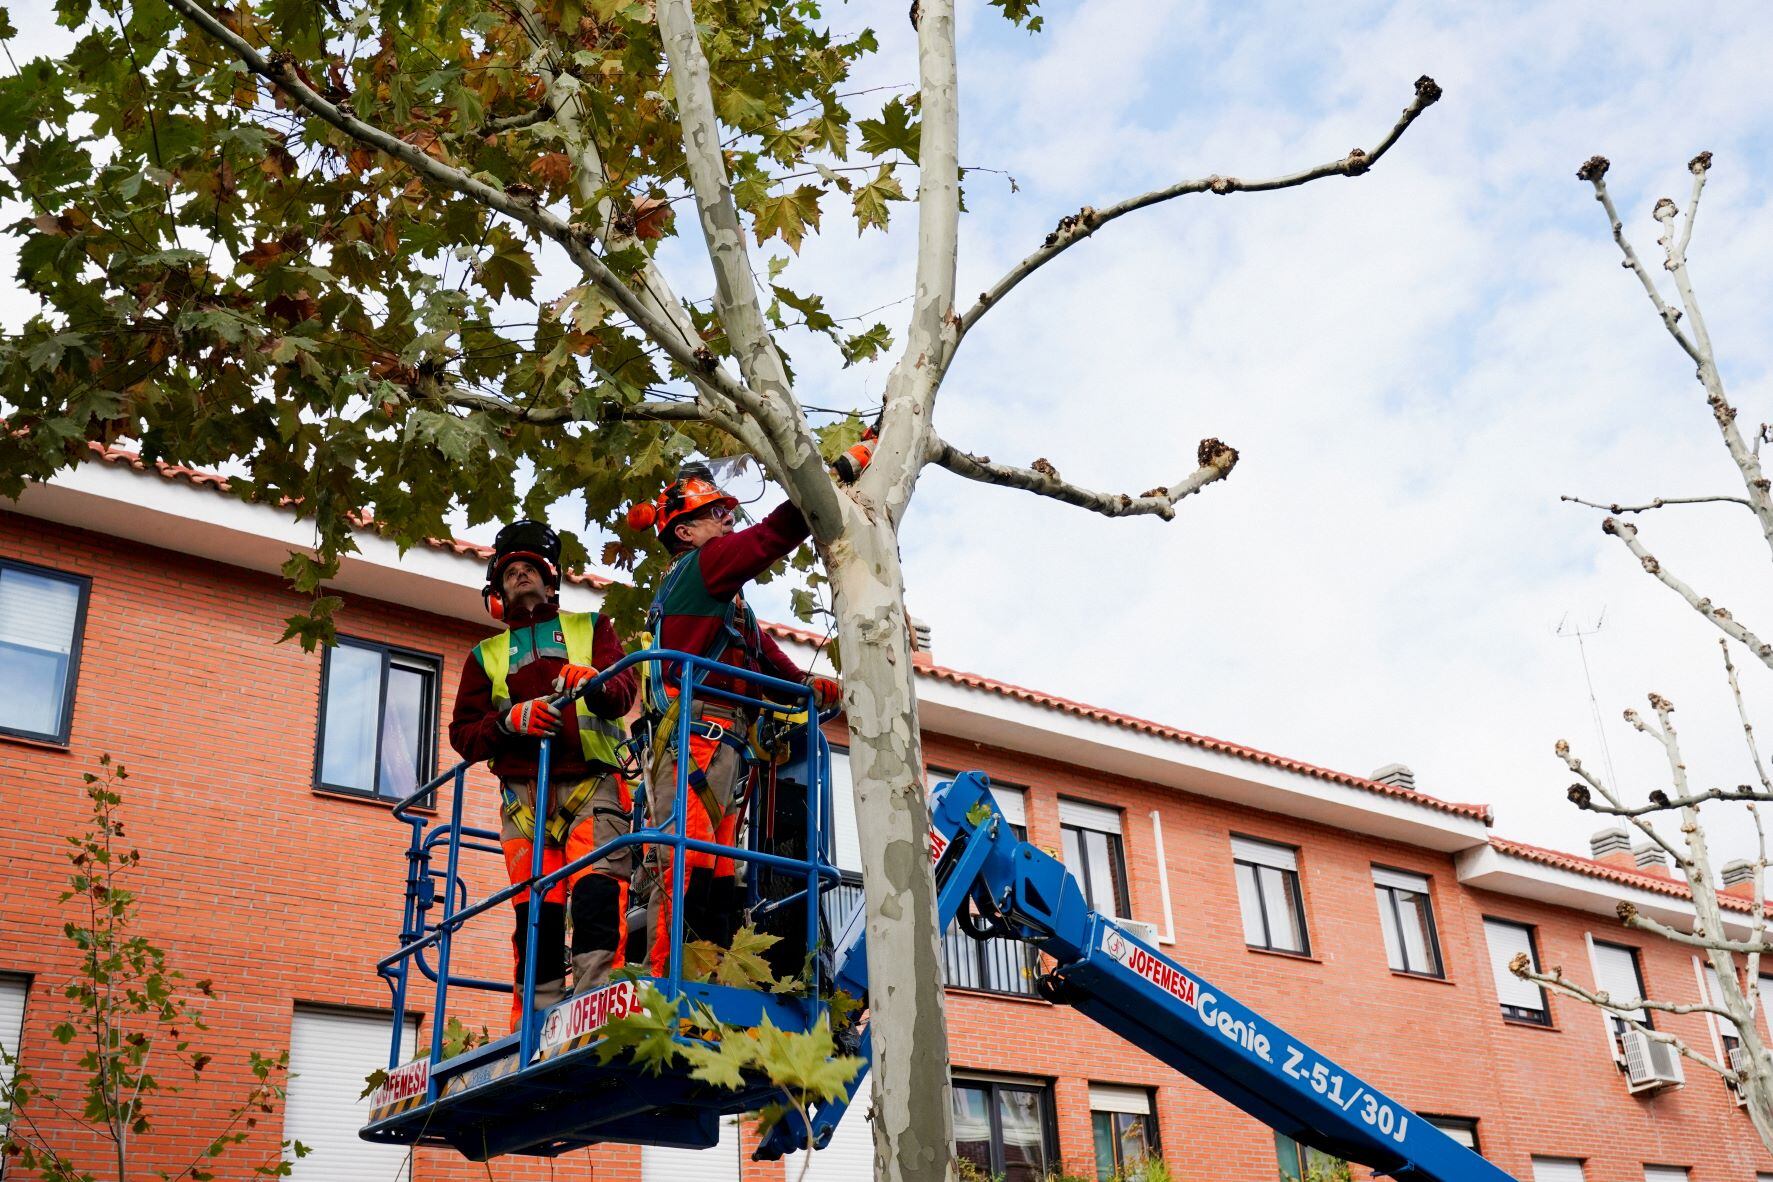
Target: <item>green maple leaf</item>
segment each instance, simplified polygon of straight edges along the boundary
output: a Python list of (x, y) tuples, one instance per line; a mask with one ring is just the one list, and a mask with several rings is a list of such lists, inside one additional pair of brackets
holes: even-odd
[(853, 1056), (838, 1056), (829, 1023), (823, 1022), (805, 1033), (786, 1032), (775, 1027), (766, 1015), (763, 1024), (751, 1035), (757, 1042), (756, 1061), (771, 1081), (808, 1099), (832, 1100), (846, 1094), (849, 1085), (863, 1065), (863, 1059)]
[(719, 946), (709, 941), (696, 940), (684, 942), (682, 956), (682, 974), (685, 980), (704, 982), (712, 980), (722, 958), (723, 951)]
[(776, 982), (775, 976), (761, 955), (780, 941), (780, 936), (758, 933), (748, 925), (740, 928), (733, 938), (730, 946), (722, 956), (714, 977), (716, 983), (739, 988), (772, 987)]
[(863, 1001), (842, 990), (836, 990), (827, 1001), (832, 1023), (837, 1029), (846, 1029), (855, 1023), (863, 1007)]
[(771, 290), (778, 300), (801, 313), (805, 320), (805, 327), (811, 330), (825, 332), (834, 328), (836, 322), (825, 309), (823, 297), (816, 294), (802, 296), (783, 286), (772, 285)]
[(884, 156), (896, 151), (903, 153), (913, 164), (917, 163), (920, 144), (921, 124), (914, 121), (910, 110), (901, 98), (895, 97), (882, 106), (880, 119), (857, 120), (856, 127), (861, 133), (861, 148), (872, 156)]
[(888, 202), (908, 200), (901, 186), (893, 175), (894, 165), (889, 163), (882, 165), (876, 178), (855, 189), (852, 198), (859, 235), (871, 225), (886, 229), (889, 219)]
[(893, 342), (892, 334), (885, 324), (878, 322), (866, 330), (850, 336), (839, 343), (846, 367), (881, 355), (890, 350)]
[(817, 232), (820, 215), (819, 199), (824, 191), (813, 185), (801, 185), (790, 192), (777, 197), (764, 197), (758, 201), (753, 211), (756, 242), (761, 245), (772, 236), (779, 236), (791, 251), (798, 252), (808, 226)]
[(745, 1086), (744, 1069), (754, 1065), (756, 1045), (752, 1040), (741, 1035), (725, 1037), (713, 1045), (695, 1043), (682, 1048), (684, 1056), (692, 1066), (691, 1074), (692, 1078), (718, 1086), (736, 1090)]
[(501, 225), (488, 236), (490, 251), (481, 261), (477, 273), (480, 282), (495, 300), (508, 294), (523, 300), (533, 300), (533, 280), (539, 272), (537, 265), (522, 242)]
[(1004, 17), (1017, 26), (1025, 26), (1031, 35), (1042, 30), (1045, 18), (1032, 14), (1040, 0), (988, 0), (990, 6), (1001, 10)]
[(365, 1076), (365, 1086), (357, 1099), (366, 1099), (386, 1083), (388, 1078), (388, 1070), (381, 1068), (377, 1068)]
[(601, 1062), (609, 1063), (625, 1052), (634, 1062), (656, 1075), (683, 1055), (684, 1047), (677, 1039), (680, 1018), (677, 1004), (655, 990), (646, 990), (641, 1010), (608, 1021), (601, 1029), (597, 1053)]

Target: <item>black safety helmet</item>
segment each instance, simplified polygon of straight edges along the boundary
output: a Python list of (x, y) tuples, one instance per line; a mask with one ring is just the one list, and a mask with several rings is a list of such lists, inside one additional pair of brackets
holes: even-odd
[(502, 619), (504, 615), (500, 582), (503, 571), (509, 563), (519, 560), (533, 562), (551, 589), (558, 591), (561, 579), (560, 563), (561, 543), (558, 534), (544, 522), (524, 518), (504, 526), (495, 537), (492, 556), (488, 560), (483, 598), (495, 619)]

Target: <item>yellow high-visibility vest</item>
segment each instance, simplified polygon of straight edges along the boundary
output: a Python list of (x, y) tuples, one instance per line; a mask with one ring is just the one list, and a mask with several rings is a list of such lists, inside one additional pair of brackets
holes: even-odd
[[(592, 713), (582, 696), (575, 703), (580, 741), (585, 760), (593, 765), (614, 768), (621, 765), (617, 747), (624, 737), (620, 721), (601, 718)], [(494, 708), (500, 712), (507, 710), (512, 704), (508, 683), (512, 643), (510, 630), (490, 637), (476, 645), (474, 653), (490, 681)], [(569, 663), (590, 667), (594, 664), (594, 633), (598, 614), (561, 611), (556, 619), (565, 643)]]

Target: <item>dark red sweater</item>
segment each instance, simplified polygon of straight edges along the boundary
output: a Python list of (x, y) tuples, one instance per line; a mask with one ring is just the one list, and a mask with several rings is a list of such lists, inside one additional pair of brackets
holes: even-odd
[[(499, 711), (494, 709), (491, 682), (472, 650), (464, 663), (449, 730), (451, 746), (464, 758), (473, 761), (489, 760), (492, 772), (502, 779), (535, 779), (540, 740), (508, 734), (498, 727)], [(566, 660), (557, 656), (543, 655), (508, 674), (507, 683), (513, 703), (554, 696), (553, 682)], [(563, 709), (563, 727), (551, 747), (551, 778), (578, 779), (601, 769), (588, 767), (579, 740), (576, 712)], [(584, 697), (592, 714), (608, 719), (622, 719), (633, 706), (637, 690), (636, 674), (630, 669), (612, 677)], [(607, 619), (599, 615), (593, 634), (593, 663), (599, 670), (614, 665), (627, 654)], [(547, 625), (559, 615), (556, 605), (548, 604), (532, 614), (514, 613), (509, 623), (513, 632)]]
[[(711, 600), (726, 601), (740, 594), (746, 584), (792, 553), (811, 532), (802, 515), (791, 502), (784, 502), (760, 521), (744, 529), (709, 540), (700, 547), (697, 558), (702, 585), (698, 590)], [(660, 626), (659, 646), (698, 655), (709, 652), (723, 629), (720, 617), (688, 614), (671, 614), (669, 603)], [(720, 659), (791, 681), (799, 681), (806, 675), (768, 634), (758, 630), (758, 656), (755, 662), (740, 652), (729, 651)]]

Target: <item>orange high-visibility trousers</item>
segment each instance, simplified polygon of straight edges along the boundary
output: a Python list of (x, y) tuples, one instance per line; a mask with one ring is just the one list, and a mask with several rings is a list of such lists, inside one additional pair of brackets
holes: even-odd
[[(693, 784), (687, 794), (684, 832), (687, 837), (731, 846), (736, 842), (739, 817), (735, 802), (736, 790), (749, 764), (732, 744), (697, 734), (689, 739), (691, 762), (706, 777), (699, 791)], [(724, 914), (739, 905), (732, 890), (737, 866), (732, 858), (690, 849), (685, 857), (685, 893), (688, 898), (693, 877), (699, 888), (685, 905), (685, 941), (716, 936), (733, 925), (736, 917)], [(676, 906), (671, 895), (674, 850), (667, 845), (652, 846), (655, 873), (648, 899), (649, 959), (654, 976), (668, 973), (672, 916)], [(655, 818), (669, 814), (675, 800), (678, 764), (674, 750), (654, 765), (655, 772), (647, 797)], [(719, 884), (712, 897), (706, 897), (702, 882)]]

